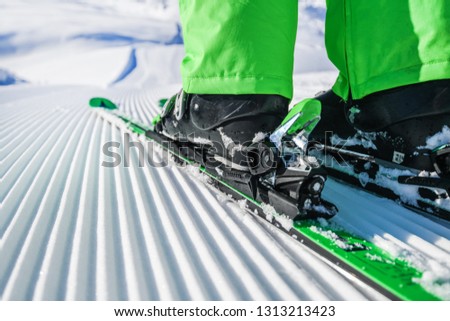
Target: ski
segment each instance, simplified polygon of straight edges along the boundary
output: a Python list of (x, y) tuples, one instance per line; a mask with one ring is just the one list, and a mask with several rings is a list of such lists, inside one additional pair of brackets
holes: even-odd
[[(328, 261), (334, 266), (348, 272), (383, 295), (392, 300), (439, 300), (441, 299), (429, 292), (416, 281), (422, 276), (422, 272), (409, 265), (406, 261), (393, 257), (370, 241), (347, 231), (328, 219), (337, 214), (337, 209), (329, 202), (322, 200), (314, 188), (320, 182), (313, 182), (307, 185), (313, 191), (305, 191), (307, 196), (296, 203), (290, 198), (264, 182), (267, 178), (262, 174), (259, 182), (255, 182), (251, 177), (240, 177), (245, 175), (228, 172), (228, 176), (223, 174), (222, 169), (205, 165), (200, 158), (201, 155), (192, 144), (176, 142), (154, 131), (154, 124), (147, 125), (141, 124), (127, 115), (122, 114), (116, 104), (105, 98), (97, 97), (90, 100), (89, 105), (97, 110), (103, 118), (119, 128), (125, 126), (128, 130), (155, 143), (172, 156), (176, 162), (193, 166), (200, 172), (207, 176), (209, 185), (214, 188), (233, 197), (235, 201), (245, 200), (247, 211), (261, 220), (267, 221)], [(298, 184), (297, 178), (286, 171), (280, 174), (283, 188), (285, 183), (293, 179)], [(320, 174), (311, 177), (323, 179)], [(271, 177), (270, 180), (275, 181), (277, 177)], [(256, 190), (259, 195), (254, 195)], [(304, 124), (305, 128), (310, 124)], [(252, 188), (256, 183), (256, 189)], [(296, 139), (302, 138), (297, 135)]]

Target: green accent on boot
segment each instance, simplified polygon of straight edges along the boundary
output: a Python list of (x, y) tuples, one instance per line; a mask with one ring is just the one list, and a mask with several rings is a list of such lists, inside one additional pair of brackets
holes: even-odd
[(161, 115), (159, 114), (153, 118), (152, 121), (152, 125), (154, 126), (161, 121)]
[(113, 102), (106, 98), (100, 97), (93, 97), (95, 98), (91, 98), (89, 102), (90, 107), (92, 107), (96, 108), (96, 107), (108, 109), (113, 110), (118, 109), (117, 105), (113, 103)]
[(283, 121), (281, 125), (283, 125), (286, 123), (299, 113), (301, 115), (297, 119), (291, 126), (287, 132), (290, 136), (297, 132), (304, 130), (309, 134), (311, 133), (314, 128), (320, 120), (320, 116), (322, 108), (319, 100), (310, 98), (303, 100), (295, 105), (289, 112)]

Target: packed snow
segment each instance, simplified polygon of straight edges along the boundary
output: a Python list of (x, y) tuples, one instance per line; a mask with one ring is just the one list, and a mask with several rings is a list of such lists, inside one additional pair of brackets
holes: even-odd
[(444, 126), (441, 131), (427, 138), (426, 143), (426, 145), (422, 148), (430, 149), (432, 150), (439, 147), (450, 144), (450, 129), (448, 126)]
[[(116, 101), (123, 112), (147, 124), (159, 111), (159, 99), (168, 97), (181, 89), (179, 65), (183, 56), (183, 44), (176, 0), (3, 0), (0, 4), (0, 166), (0, 299), (7, 300), (165, 300), (181, 299), (305, 300), (384, 300), (383, 296), (358, 282), (351, 276), (337, 271), (291, 238), (247, 212), (245, 202), (234, 204), (228, 196), (212, 191), (205, 183), (208, 179), (194, 168), (182, 169), (166, 159), (163, 151), (148, 144), (140, 137), (132, 134), (131, 141), (142, 143), (143, 149), (159, 166), (140, 166), (141, 149), (137, 146), (130, 148), (130, 166), (102, 167), (101, 162), (111, 160), (101, 151), (108, 142), (118, 143), (117, 155), (124, 157), (124, 135), (129, 132), (126, 126), (118, 127), (114, 119), (89, 109), (87, 103), (92, 96), (107, 96)], [(323, 195), (339, 207), (339, 214), (330, 222), (321, 221), (324, 226), (335, 223), (374, 242), (392, 255), (406, 260), (424, 272), (418, 282), (440, 297), (450, 300), (450, 225), (424, 217), (391, 202), (329, 180)], [(299, 8), (300, 15), (295, 58), (295, 101), (311, 96), (330, 87), (338, 74), (326, 57), (323, 40), (325, 7), (324, 0), (301, 0)], [(427, 144), (434, 145), (442, 141), (440, 136), (430, 138)], [(281, 223), (286, 229), (291, 222), (284, 219)], [(441, 135), (448, 136), (448, 128), (444, 128)]]

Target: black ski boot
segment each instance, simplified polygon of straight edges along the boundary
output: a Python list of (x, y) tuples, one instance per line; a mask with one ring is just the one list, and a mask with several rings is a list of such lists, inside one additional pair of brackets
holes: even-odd
[[(161, 140), (161, 136), (170, 138), (169, 144), (175, 145), (171, 149), (201, 165), (207, 172), (217, 176), (224, 184), (216, 184), (219, 189), (238, 198), (243, 198), (268, 205), (260, 208), (268, 217), (275, 213), (286, 215), (289, 219), (332, 218), (337, 212), (337, 208), (332, 204), (322, 199), (321, 195), (326, 179), (326, 174), (313, 157), (307, 157), (303, 148), (307, 141), (308, 130), (315, 124), (319, 116), (313, 112), (310, 120), (300, 105), (295, 106), (288, 115), (288, 99), (275, 95), (205, 95), (187, 94), (182, 91), (167, 101), (160, 116), (154, 120), (154, 130), (159, 133), (155, 139)], [(154, 133), (151, 129), (146, 135), (154, 138)]]
[(329, 174), (334, 177), (356, 186), (394, 200), (407, 207), (416, 209), (427, 215), (434, 215), (450, 221), (450, 80), (439, 80), (400, 87), (375, 93), (361, 99), (345, 102), (331, 91), (315, 98), (321, 102), (322, 108), (321, 119), (310, 136), (310, 150), (319, 149), (316, 155), (326, 167)]
[(331, 91), (316, 97), (322, 104), (322, 118), (312, 134), (312, 139), (317, 140), (325, 145), (329, 150), (339, 151), (340, 156), (345, 157), (353, 152), (355, 156), (373, 158), (420, 171), (435, 172), (442, 176), (450, 176), (450, 80), (438, 80), (400, 87), (375, 93), (358, 100), (350, 100), (345, 102)]
[(179, 93), (167, 101), (163, 109), (160, 120), (156, 125), (156, 130), (175, 141), (189, 142), (199, 145), (211, 147), (210, 155), (214, 155), (215, 160), (241, 171), (248, 171), (248, 166), (245, 148), (254, 142), (264, 140), (265, 136), (275, 130), (286, 115), (288, 110), (289, 100), (281, 96), (256, 94), (252, 95), (204, 95), (190, 94), (180, 91)]

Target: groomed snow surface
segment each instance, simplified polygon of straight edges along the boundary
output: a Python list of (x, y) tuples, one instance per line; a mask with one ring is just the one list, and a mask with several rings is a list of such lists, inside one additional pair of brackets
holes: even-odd
[[(213, 191), (198, 177), (172, 163), (166, 164), (162, 153), (125, 129), (115, 127), (97, 112), (88, 108), (88, 99), (94, 96), (107, 96), (117, 101), (124, 112), (147, 124), (159, 112), (158, 100), (176, 92), (181, 87), (178, 66), (184, 54), (175, 1), (106, 0), (102, 1), (10, 0), (0, 3), (0, 86), (0, 226), (0, 297), (4, 300), (204, 300), (381, 300), (385, 298), (348, 275), (330, 266), (294, 240), (246, 212), (226, 196)], [(420, 282), (434, 293), (450, 300), (450, 230), (448, 224), (431, 220), (403, 208), (393, 202), (375, 197), (329, 180), (324, 196), (339, 206), (340, 214), (333, 220), (349, 229), (372, 240), (395, 256), (404, 258), (425, 272)], [(330, 87), (336, 75), (325, 58), (322, 41), (324, 1), (300, 1), (301, 20), (296, 58), (296, 101)], [(112, 143), (110, 150), (120, 155), (121, 163), (114, 167), (104, 166), (115, 159), (105, 154), (105, 143)], [(124, 149), (125, 140), (143, 147), (131, 147), (127, 164)], [(146, 158), (140, 167), (140, 155), (152, 155), (150, 165)]]

